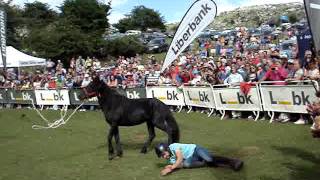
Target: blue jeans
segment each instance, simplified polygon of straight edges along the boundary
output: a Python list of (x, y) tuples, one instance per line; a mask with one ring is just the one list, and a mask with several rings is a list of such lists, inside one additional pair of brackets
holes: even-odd
[(209, 163), (213, 162), (213, 155), (206, 149), (200, 146), (196, 146), (195, 151), (194, 150), (193, 156), (183, 161), (183, 167), (186, 168), (193, 168), (202, 167), (207, 165), (207, 163)]

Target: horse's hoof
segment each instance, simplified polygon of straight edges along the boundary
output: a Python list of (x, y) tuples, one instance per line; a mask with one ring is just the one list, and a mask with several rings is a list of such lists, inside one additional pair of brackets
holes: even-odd
[(110, 160), (111, 160), (115, 157), (113, 155), (109, 155), (108, 158)]
[(141, 153), (146, 154), (147, 152), (147, 148), (142, 148), (140, 152)]
[(123, 153), (122, 152), (118, 152), (117, 155), (118, 157), (122, 157), (123, 155)]

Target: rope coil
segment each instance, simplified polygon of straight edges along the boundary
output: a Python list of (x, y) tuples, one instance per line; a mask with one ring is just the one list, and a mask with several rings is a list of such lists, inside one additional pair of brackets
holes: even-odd
[(31, 99), (32, 104), (33, 108), (37, 113), (47, 124), (47, 126), (35, 125), (32, 126), (32, 129), (37, 129), (35, 130), (44, 129), (55, 129), (61, 126), (62, 125), (66, 124), (76, 112), (84, 103), (80, 104), (69, 116), (65, 121), (65, 118), (67, 114), (68, 109), (67, 105), (63, 106), (63, 107), (60, 112), (60, 119), (55, 120), (53, 123), (52, 123), (44, 117), (41, 113), (36, 107), (33, 101), (33, 99)]

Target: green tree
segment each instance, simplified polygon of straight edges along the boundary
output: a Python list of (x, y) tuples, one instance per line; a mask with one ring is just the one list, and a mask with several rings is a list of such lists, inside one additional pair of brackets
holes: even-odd
[[(89, 56), (99, 56), (104, 42), (103, 36), (109, 24), (107, 18), (110, 8), (110, 4), (103, 4), (96, 0), (65, 0), (60, 8), (61, 12), (56, 19), (49, 10), (48, 12), (45, 6), (37, 4), (37, 6), (28, 7), (26, 13), (28, 14), (26, 22), (34, 19), (40, 24), (48, 18), (48, 22), (36, 28), (31, 28), (27, 36), (24, 40), (25, 49), (32, 52), (36, 52), (40, 56), (56, 59), (66, 60), (70, 59), (70, 57), (78, 55)], [(37, 12), (36, 14), (28, 13), (32, 8), (36, 8)], [(69, 63), (65, 61), (64, 63)]]
[(164, 31), (165, 29), (164, 21), (164, 17), (161, 16), (160, 13), (152, 9), (148, 8), (144, 6), (136, 6), (127, 17), (119, 21), (119, 23), (115, 24), (115, 27), (119, 29), (121, 33), (131, 29), (146, 31), (148, 28), (157, 28)]
[(102, 35), (109, 26), (108, 20), (107, 17), (111, 8), (110, 3), (106, 5), (101, 3), (97, 0), (65, 0), (63, 4), (60, 8), (61, 12), (61, 17), (66, 19), (68, 23), (77, 26), (85, 33), (97, 33), (97, 35)]
[(137, 53), (140, 54), (144, 52), (145, 51), (145, 47), (136, 37), (132, 36), (124, 36), (126, 37), (119, 38), (106, 42), (104, 49), (105, 50), (104, 54), (109, 54), (115, 57), (121, 55), (129, 57), (135, 56)]
[(291, 13), (287, 16), (289, 17), (289, 22), (292, 23), (296, 23), (298, 20), (297, 14), (295, 13)]
[(51, 23), (57, 20), (58, 16), (57, 12), (56, 12), (51, 9), (50, 8), (48, 4), (39, 2), (35, 1), (37, 2), (31, 3), (25, 3), (23, 12), (22, 14), (24, 18), (24, 23), (30, 28), (37, 28), (46, 26)]
[(136, 26), (135, 28), (132, 22), (132, 19), (131, 18), (127, 16), (126, 18), (120, 19), (118, 23), (114, 25), (119, 31), (119, 32), (124, 33), (128, 30), (132, 29), (136, 29)]

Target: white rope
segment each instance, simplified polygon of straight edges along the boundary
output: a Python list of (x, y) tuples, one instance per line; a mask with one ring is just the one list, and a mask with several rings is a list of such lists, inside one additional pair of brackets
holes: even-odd
[(66, 114), (67, 116), (68, 107), (67, 105), (63, 106), (60, 112), (60, 119), (57, 120), (52, 123), (49, 122), (41, 113), (36, 107), (33, 101), (33, 99), (31, 99), (33, 108), (37, 113), (47, 124), (47, 126), (35, 125), (32, 126), (32, 129), (54, 129), (60, 127), (62, 125), (66, 124), (76, 112), (84, 103), (80, 104), (69, 116), (65, 121)]

